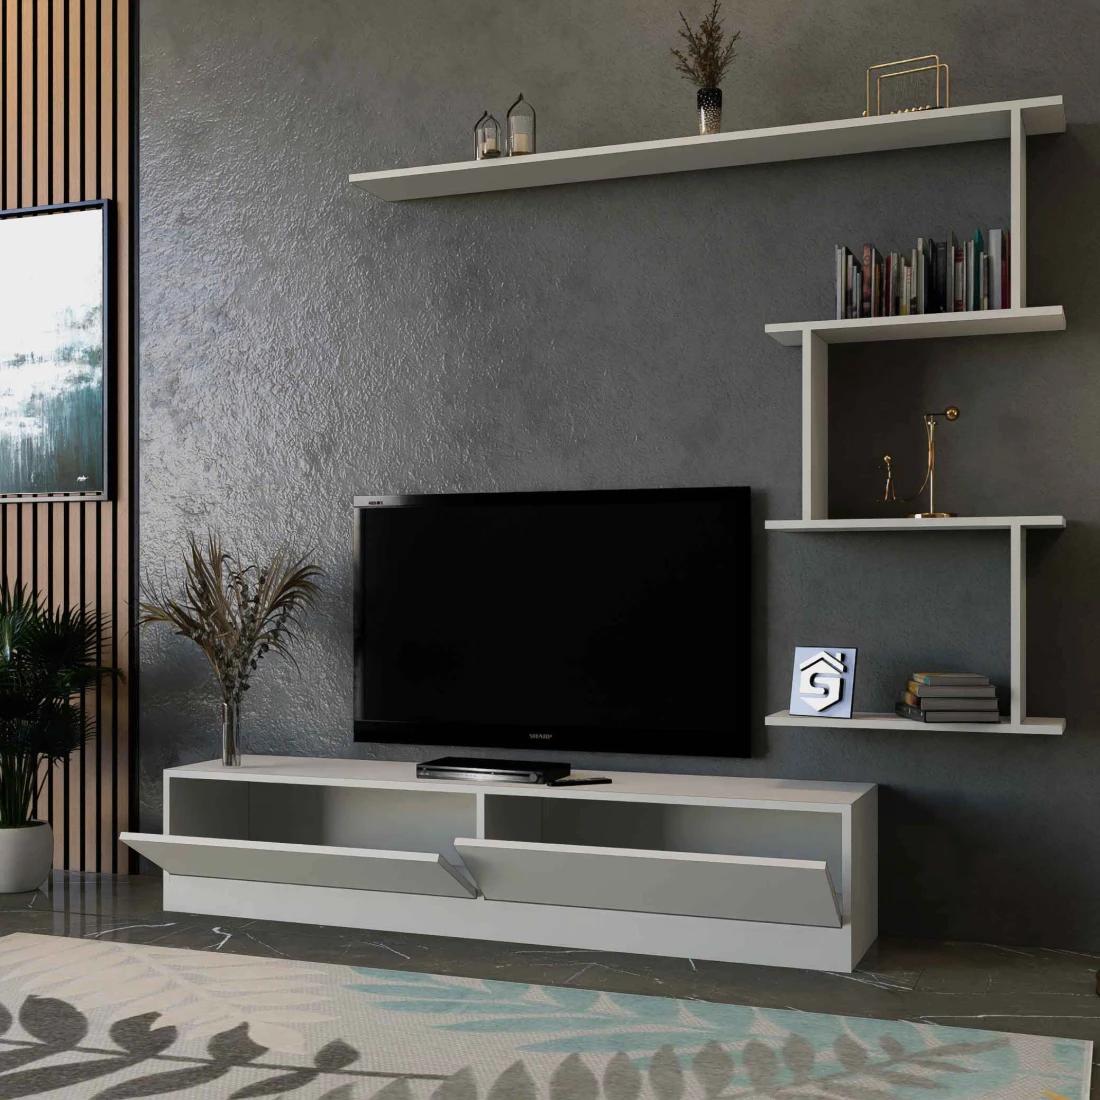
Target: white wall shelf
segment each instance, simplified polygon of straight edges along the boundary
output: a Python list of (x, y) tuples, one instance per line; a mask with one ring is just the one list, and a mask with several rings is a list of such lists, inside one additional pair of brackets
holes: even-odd
[(1003, 716), (1000, 723), (938, 723), (913, 721), (890, 713), (856, 712), (851, 719), (812, 717), (791, 714), (787, 709), (766, 715), (765, 724), (769, 726), (783, 726), (807, 729), (821, 727), (885, 730), (899, 732), (939, 732), (1038, 735), (1061, 735), (1065, 728), (1065, 720), (1061, 718), (1026, 718), (1017, 723)]
[(766, 725), (809, 728), (820, 726), (918, 731), (938, 730), (1053, 735), (1064, 733), (1065, 721), (1060, 718), (1028, 718), (1026, 711), (1026, 536), (1029, 528), (1064, 529), (1063, 516), (963, 517), (934, 521), (894, 519), (834, 519), (829, 517), (828, 465), (829, 346), (834, 344), (951, 337), (1064, 331), (1066, 321), (1062, 306), (1029, 307), (1026, 303), (1026, 211), (1027, 137), (1035, 134), (1061, 132), (1065, 129), (1064, 107), (1060, 96), (1045, 100), (1024, 100), (989, 106), (1005, 128), (987, 136), (1009, 138), (1010, 245), (1010, 303), (1007, 309), (898, 317), (808, 321), (765, 325), (765, 332), (782, 345), (801, 348), (802, 388), (802, 513), (799, 519), (766, 521), (766, 530), (794, 532), (838, 532), (990, 530), (1008, 532), (1010, 544), (1010, 668), (1009, 715), (999, 724), (918, 723), (890, 714), (864, 714), (848, 720), (794, 716), (783, 710), (765, 717)]
[(828, 344), (838, 344), (921, 339), (1062, 331), (1067, 326), (1063, 306), (1043, 306), (896, 317), (883, 317), (766, 324), (765, 332), (783, 346), (803, 346), (812, 335)]
[(1063, 529), (1067, 524), (1064, 516), (960, 516), (933, 520), (923, 520), (908, 518), (870, 518), (787, 520), (770, 520), (765, 523), (766, 530), (797, 532), (883, 532), (1008, 531), (1015, 527), (1038, 529)]
[(123, 833), (120, 839), (164, 868), (164, 905), (173, 911), (315, 923), (320, 912), (328, 924), (360, 928), (851, 972), (877, 936), (877, 788), (869, 784), (612, 772), (607, 786), (567, 787), (418, 780), (413, 763), (246, 756), (241, 767), (225, 768), (217, 760), (164, 771), (164, 834)]
[(1026, 135), (1057, 133), (1065, 130), (1065, 115), (1061, 96), (957, 107), (911, 114), (846, 119), (580, 149), (545, 152), (523, 157), (443, 164), (350, 174), (350, 182), (387, 201), (399, 201), (798, 160), (1010, 138), (1018, 122)]

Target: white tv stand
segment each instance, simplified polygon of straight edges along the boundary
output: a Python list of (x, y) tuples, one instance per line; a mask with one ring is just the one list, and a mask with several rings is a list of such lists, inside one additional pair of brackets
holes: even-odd
[(241, 768), (226, 768), (216, 761), (173, 768), (164, 772), (164, 834), (122, 833), (123, 841), (164, 869), (164, 908), (185, 912), (850, 972), (877, 936), (877, 788), (873, 785), (637, 773), (610, 773), (612, 785), (558, 787), (417, 780), (411, 763), (247, 756)]

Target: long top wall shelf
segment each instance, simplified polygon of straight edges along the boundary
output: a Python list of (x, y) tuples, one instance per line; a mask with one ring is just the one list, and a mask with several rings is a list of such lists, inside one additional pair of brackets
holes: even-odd
[(1062, 96), (957, 107), (909, 114), (855, 118), (571, 150), (545, 152), (522, 157), (452, 163), (351, 174), (350, 182), (385, 200), (399, 201), (778, 162), (1009, 138), (1017, 112), (1027, 136), (1064, 132), (1066, 124)]

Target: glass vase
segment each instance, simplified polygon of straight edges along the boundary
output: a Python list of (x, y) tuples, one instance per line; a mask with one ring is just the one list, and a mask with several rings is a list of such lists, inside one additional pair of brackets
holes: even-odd
[(224, 767), (238, 767), (242, 764), (240, 745), (240, 704), (237, 700), (232, 702), (223, 702), (221, 706), (222, 726), (222, 761)]
[(699, 135), (718, 134), (721, 130), (722, 102), (722, 90), (718, 88), (700, 88), (697, 92), (697, 107), (699, 115)]

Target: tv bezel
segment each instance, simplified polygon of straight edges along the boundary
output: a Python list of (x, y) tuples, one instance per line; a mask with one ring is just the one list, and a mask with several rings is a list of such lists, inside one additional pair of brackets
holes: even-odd
[[(583, 725), (556, 726), (544, 724), (488, 724), (442, 721), (398, 721), (362, 718), (359, 713), (361, 648), (360, 625), (362, 540), (360, 514), (372, 508), (415, 507), (440, 508), (533, 503), (553, 498), (555, 503), (613, 503), (618, 500), (665, 502), (678, 501), (724, 501), (738, 506), (743, 520), (733, 538), (743, 540), (739, 556), (742, 566), (738, 579), (744, 611), (743, 664), (730, 673), (741, 681), (748, 680), (751, 660), (751, 604), (750, 488), (741, 486), (640, 489), (518, 491), (467, 493), (361, 495), (354, 498), (353, 673), (353, 723), (355, 743), (370, 743), (516, 750), (579, 751), (609, 755), (648, 755), (744, 758), (751, 756), (750, 695), (747, 684), (730, 692), (730, 738), (728, 751), (716, 751), (720, 731), (629, 728)], [(622, 739), (623, 744), (612, 747), (598, 743), (609, 735)]]

